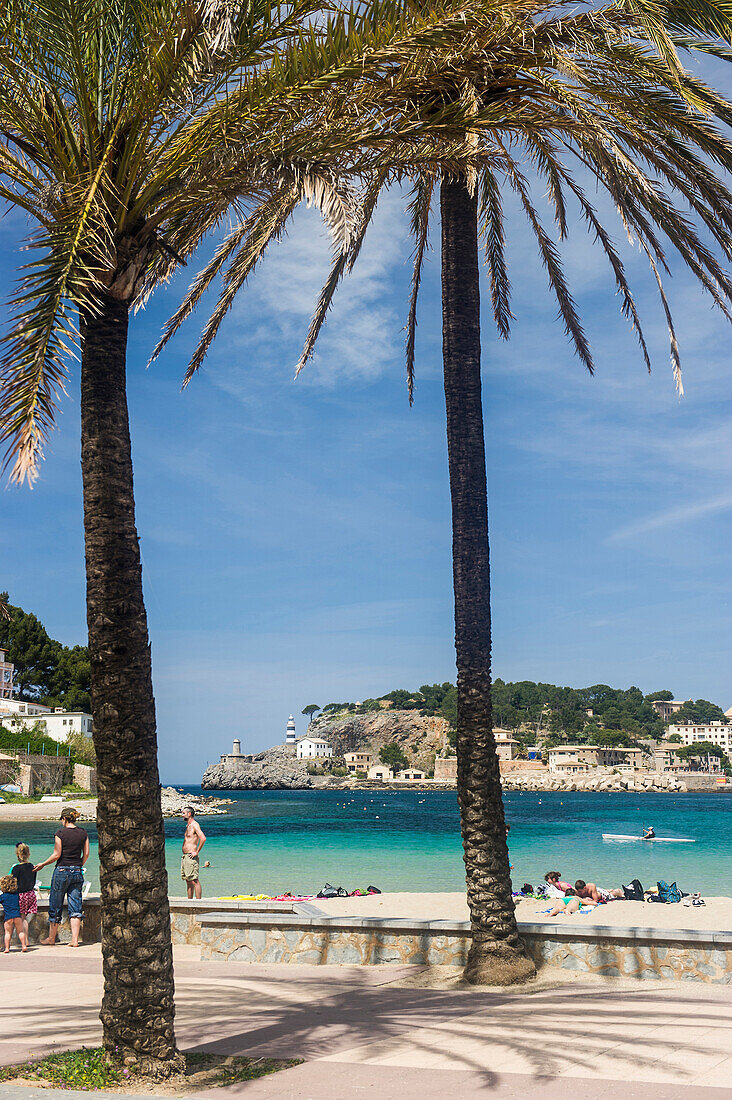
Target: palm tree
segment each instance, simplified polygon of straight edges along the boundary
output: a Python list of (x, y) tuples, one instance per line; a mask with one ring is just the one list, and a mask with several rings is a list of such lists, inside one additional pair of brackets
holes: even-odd
[[(407, 372), (410, 402), (413, 390), (417, 303), (435, 188), (440, 190), (443, 312), (443, 355), (452, 517), (458, 707), (457, 738), (459, 802), (473, 940), (465, 973), (469, 982), (511, 983), (532, 977), (535, 968), (520, 940), (513, 907), (499, 769), (492, 729), (489, 541), (481, 380), (479, 240), (488, 270), (493, 316), (499, 335), (508, 338), (511, 324), (510, 283), (504, 251), (503, 194), (515, 193), (533, 234), (567, 333), (582, 363), (593, 373), (592, 353), (564, 273), (560, 251), (534, 205), (528, 172), (546, 189), (559, 241), (568, 236), (568, 206), (573, 203), (611, 266), (623, 313), (635, 331), (647, 368), (651, 363), (638, 312), (620, 254), (590, 195), (587, 180), (611, 199), (631, 243), (636, 243), (648, 260), (668, 324), (672, 367), (677, 387), (682, 393), (679, 351), (662, 280), (668, 247), (677, 253), (728, 318), (732, 284), (713, 250), (732, 260), (732, 195), (711, 167), (732, 168), (732, 146), (716, 124), (730, 124), (732, 104), (683, 68), (678, 55), (731, 57), (716, 35), (730, 36), (729, 5), (620, 0), (601, 8), (568, 12), (562, 0), (487, 0), (465, 14), (465, 37), (450, 55), (421, 56), (418, 43), (408, 64), (431, 72), (426, 98), (413, 100), (414, 117), (447, 120), (459, 109), (470, 117), (458, 149), (452, 128), (450, 148), (443, 146), (443, 168), (417, 172), (409, 205), (415, 242), (413, 279), (407, 326)], [(383, 153), (365, 182), (362, 217), (348, 256), (337, 254), (313, 316), (298, 371), (311, 355), (339, 280), (354, 265), (381, 189), (402, 177)], [(203, 359), (198, 352), (189, 366), (188, 379)], [(216, 327), (224, 314), (219, 307), (208, 324)], [(207, 287), (215, 274), (212, 266), (203, 278)]]
[[(32, 218), (31, 257), (12, 301), (14, 320), (0, 365), (0, 436), (8, 445), (6, 458), (16, 482), (33, 481), (68, 378), (69, 361), (78, 352), (81, 362), (81, 441), (89, 644), (99, 797), (98, 824), (102, 910), (104, 1043), (152, 1074), (167, 1074), (179, 1065), (174, 1036), (173, 971), (149, 638), (142, 588), (126, 390), (126, 349), (130, 314), (194, 252), (201, 240), (231, 214), (241, 222), (216, 255), (218, 268), (231, 261), (234, 289), (303, 198), (320, 208), (340, 253), (351, 244), (355, 197), (344, 182), (348, 153), (400, 125), (387, 102), (400, 103), (384, 70), (410, 50), (415, 27), (389, 2), (376, 17), (337, 13), (315, 25), (318, 5), (311, 2), (231, 4), (230, 0), (114, 0), (0, 0), (3, 25), (0, 60), (0, 197)], [(331, 86), (356, 87), (349, 110), (331, 116)], [(355, 94), (370, 79), (387, 90), (379, 95), (380, 123), (374, 126), (368, 95)], [(452, 40), (461, 32), (459, 17), (448, 16), (423, 28)], [(197, 281), (190, 292), (194, 301), (203, 288)]]

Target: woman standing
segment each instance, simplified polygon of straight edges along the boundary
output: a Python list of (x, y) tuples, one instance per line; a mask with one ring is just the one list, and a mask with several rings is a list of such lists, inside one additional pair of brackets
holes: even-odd
[(56, 863), (51, 882), (49, 901), (49, 936), (40, 942), (44, 945), (54, 946), (61, 921), (64, 898), (66, 896), (71, 930), (71, 947), (79, 947), (79, 935), (83, 918), (82, 901), (83, 876), (82, 869), (89, 857), (89, 840), (86, 831), (75, 824), (79, 813), (71, 807), (63, 807), (60, 817), (63, 826), (56, 831), (54, 852), (48, 859), (35, 866), (36, 873), (52, 862)]

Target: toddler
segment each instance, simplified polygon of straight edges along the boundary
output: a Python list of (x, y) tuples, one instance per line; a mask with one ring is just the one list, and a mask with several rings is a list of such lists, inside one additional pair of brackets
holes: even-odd
[(24, 924), (24, 931), (28, 937), (28, 918), (38, 913), (37, 896), (35, 891), (36, 873), (33, 866), (30, 862), (30, 851), (27, 844), (20, 842), (16, 846), (16, 854), (18, 862), (12, 868), (10, 874), (17, 880), (20, 914)]
[(18, 887), (17, 881), (13, 875), (5, 875), (0, 880), (0, 902), (4, 910), (4, 952), (9, 954), (13, 928), (17, 933), (21, 944), (22, 952), (27, 952), (27, 939), (23, 921), (20, 914)]

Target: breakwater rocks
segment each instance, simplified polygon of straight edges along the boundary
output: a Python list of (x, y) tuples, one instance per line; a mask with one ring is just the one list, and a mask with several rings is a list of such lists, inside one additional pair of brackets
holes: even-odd
[(309, 775), (307, 769), (308, 761), (296, 759), (294, 746), (279, 745), (251, 757), (245, 756), (240, 760), (229, 757), (225, 762), (209, 766), (202, 777), (201, 786), (206, 789), (233, 790), (268, 789), (304, 789), (323, 785), (323, 779)]
[(192, 797), (171, 787), (162, 787), (161, 792), (161, 802), (163, 817), (177, 817), (185, 807), (191, 807), (197, 815), (202, 815), (218, 813), (226, 813), (226, 805), (234, 804), (232, 799), (220, 799), (209, 797)]
[[(556, 775), (551, 773), (525, 773), (515, 772), (501, 776), (503, 790), (538, 791), (590, 791), (609, 792), (624, 791), (647, 792), (686, 792), (689, 788), (683, 780), (677, 780), (675, 776), (658, 773), (649, 773), (642, 775), (627, 775), (609, 773), (595, 774), (588, 776), (577, 775), (573, 777)], [(710, 780), (710, 789), (714, 785)]]

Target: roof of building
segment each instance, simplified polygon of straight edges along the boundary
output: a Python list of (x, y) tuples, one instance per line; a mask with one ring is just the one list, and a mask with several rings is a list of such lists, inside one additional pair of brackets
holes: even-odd
[(577, 745), (568, 745), (558, 746), (546, 750), (551, 753), (556, 752), (574, 752), (586, 750), (599, 751), (643, 752), (642, 749), (635, 747), (630, 748), (623, 746), (610, 746), (586, 745), (581, 744)]
[(312, 743), (328, 745), (331, 744), (324, 739), (319, 737), (310, 737), (306, 735), (296, 739), (297, 743), (308, 740)]

